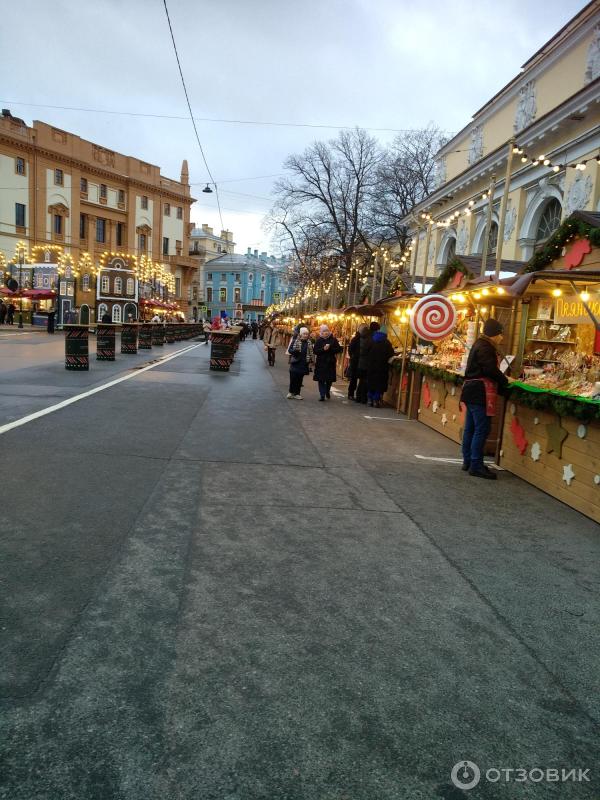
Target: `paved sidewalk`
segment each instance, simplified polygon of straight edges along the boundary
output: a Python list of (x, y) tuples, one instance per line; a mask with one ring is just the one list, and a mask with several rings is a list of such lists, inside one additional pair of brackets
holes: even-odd
[[(450, 463), (415, 458), (457, 456), (457, 446), (420, 424), (399, 419), (390, 409), (366, 410), (338, 396), (319, 404), (315, 385), (307, 381), (302, 402), (287, 400), (287, 362), (280, 350), (276, 369), (267, 368), (260, 342), (243, 342), (231, 374), (209, 372), (207, 347), (200, 345), (127, 381), (0, 436), (5, 468), (2, 483), (5, 523), (0, 540), (0, 587), (3, 594), (0, 747), (0, 797), (13, 800), (426, 800), (433, 798), (597, 798), (600, 794), (599, 563), (599, 526), (505, 472), (495, 483), (474, 480)], [(450, 769), (463, 758), (487, 768), (589, 768), (593, 783), (485, 783), (466, 794), (450, 784)], [(59, 360), (31, 367), (31, 378), (68, 393), (76, 391)], [(1, 394), (5, 418), (20, 412), (23, 398)], [(96, 370), (87, 376), (96, 386), (111, 376)], [(128, 366), (115, 362), (116, 375)]]

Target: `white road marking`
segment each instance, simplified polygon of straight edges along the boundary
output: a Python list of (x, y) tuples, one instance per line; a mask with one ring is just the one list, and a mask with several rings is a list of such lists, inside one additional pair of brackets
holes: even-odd
[[(455, 464), (463, 464), (463, 458), (437, 457), (420, 455), (415, 453), (415, 458), (422, 460), (435, 461), (435, 462)], [(497, 465), (493, 462), (488, 460), (489, 461), (485, 461), (485, 465), (498, 471), (505, 471), (504, 468)]]
[(166, 357), (161, 357), (158, 361), (124, 376), (113, 380), (100, 386), (60, 402), (56, 404), (4, 425), (0, 427), (0, 435), (34, 420), (54, 412), (118, 384), (133, 378), (145, 372), (163, 364), (201, 345), (196, 344), (184, 348)]
[(20, 336), (29, 335), (30, 332), (24, 332), (8, 333), (0, 332), (0, 340), (6, 338), (13, 336)]
[(413, 422), (417, 420), (411, 420), (398, 417), (396, 418), (377, 416), (363, 415), (365, 419), (372, 420), (394, 421), (397, 422)]

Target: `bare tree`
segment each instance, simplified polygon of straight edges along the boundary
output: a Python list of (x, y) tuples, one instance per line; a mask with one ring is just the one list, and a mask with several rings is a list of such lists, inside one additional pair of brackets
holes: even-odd
[(407, 132), (397, 136), (387, 150), (378, 170), (377, 190), (373, 192), (371, 213), (374, 229), (371, 233), (372, 240), (404, 247), (407, 242), (407, 230), (402, 223), (413, 207), (430, 194), (435, 187), (434, 156), (446, 141), (439, 128), (431, 124), (427, 128)]
[(291, 252), (307, 277), (318, 277), (334, 263), (348, 273), (357, 254), (363, 251), (366, 239), (364, 232), (369, 226), (368, 218), (371, 195), (376, 186), (378, 170), (382, 159), (382, 152), (378, 142), (363, 130), (358, 128), (351, 131), (341, 131), (337, 139), (326, 142), (315, 142), (303, 154), (289, 156), (284, 165), (290, 175), (278, 181), (275, 187), (276, 202), (268, 219), (268, 224), (284, 250)]

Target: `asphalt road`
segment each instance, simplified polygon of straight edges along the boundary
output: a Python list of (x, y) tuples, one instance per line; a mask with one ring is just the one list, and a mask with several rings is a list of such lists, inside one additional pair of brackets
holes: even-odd
[[(426, 800), (433, 798), (600, 798), (599, 526), (505, 472), (495, 483), (472, 479), (452, 463), (415, 458), (457, 456), (457, 446), (427, 428), (382, 409), (369, 414), (339, 395), (321, 404), (311, 380), (301, 402), (286, 399), (286, 359), (269, 369), (259, 342), (243, 343), (231, 374), (209, 373), (207, 346), (187, 341), (105, 364), (92, 361), (89, 374), (64, 371), (62, 335), (10, 336), (0, 329), (0, 430), (8, 423), (121, 377), (128, 379), (0, 435), (2, 530), (0, 537), (0, 589), (2, 596), (0, 690), (0, 797), (13, 800)], [(588, 769), (589, 782), (487, 781), (488, 769)], [(451, 769), (464, 758), (478, 764), (483, 775), (478, 787), (466, 792), (451, 784)], [(181, 353), (142, 372), (149, 361)]]

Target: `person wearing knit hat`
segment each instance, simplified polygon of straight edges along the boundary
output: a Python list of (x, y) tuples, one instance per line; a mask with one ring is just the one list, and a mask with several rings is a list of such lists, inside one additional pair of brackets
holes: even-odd
[(318, 382), (320, 401), (324, 401), (331, 398), (330, 392), (331, 386), (336, 380), (337, 376), (337, 354), (342, 351), (342, 347), (327, 325), (320, 325), (320, 334), (315, 343), (314, 347), (314, 351), (316, 359), (313, 379)]
[(465, 372), (465, 378), (461, 395), (461, 401), (466, 407), (462, 446), (463, 464), (462, 469), (469, 472), (471, 476), (495, 480), (497, 475), (484, 465), (484, 449), (491, 427), (491, 422), (496, 412), (497, 396), (505, 391), (509, 381), (498, 367), (499, 359), (497, 348), (503, 340), (503, 326), (497, 320), (490, 318), (484, 322), (483, 333), (473, 345), (470, 351)]
[(301, 400), (301, 390), (304, 376), (308, 374), (314, 361), (314, 356), (313, 345), (309, 337), (310, 333), (308, 328), (301, 326), (297, 337), (291, 341), (287, 351), (290, 356), (290, 383), (287, 398)]

